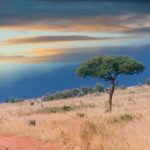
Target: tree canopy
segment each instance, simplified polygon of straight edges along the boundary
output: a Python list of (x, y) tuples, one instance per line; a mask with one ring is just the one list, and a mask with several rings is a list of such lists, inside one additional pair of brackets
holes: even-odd
[(110, 81), (111, 85), (111, 88), (107, 91), (109, 94), (109, 112), (113, 111), (112, 110), (112, 100), (116, 85), (116, 81), (119, 75), (124, 74), (128, 75), (137, 74), (143, 71), (144, 69), (144, 65), (129, 57), (125, 56), (98, 56), (93, 58), (92, 58), (82, 63), (76, 71), (76, 74), (80, 77), (86, 78), (88, 76), (100, 79), (104, 79), (106, 81)]
[(102, 79), (109, 80), (112, 78), (116, 78), (118, 75), (123, 74), (129, 75), (136, 74), (137, 74), (143, 71), (144, 69), (144, 65), (129, 57), (125, 56), (96, 56), (98, 57), (94, 57), (90, 59), (89, 59), (81, 64), (79, 68), (76, 70), (76, 74), (80, 77), (81, 77), (85, 78), (89, 76), (91, 77), (98, 78)]

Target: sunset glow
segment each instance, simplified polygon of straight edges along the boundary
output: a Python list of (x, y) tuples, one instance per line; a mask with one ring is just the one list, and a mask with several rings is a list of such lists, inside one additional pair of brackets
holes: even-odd
[[(30, 73), (26, 73), (30, 70), (34, 70), (35, 66), (38, 66), (38, 72), (43, 72), (40, 74), (44, 74), (54, 70), (62, 66), (57, 64), (63, 64), (63, 66), (67, 66), (79, 64), (84, 58), (102, 53), (111, 50), (111, 53), (116, 53), (119, 47), (133, 49), (127, 51), (135, 51), (135, 49), (149, 45), (150, 33), (150, 4), (147, 0), (142, 1), (136, 0), (132, 1), (126, 0), (128, 1), (111, 0), (107, 1), (101, 0), (95, 0), (91, 1), (87, 0), (80, 0), (76, 1), (70, 0), (54, 0), (19, 0), (7, 1), (1, 1), (0, 8), (0, 71), (3, 72), (0, 78), (0, 82), (8, 81), (9, 78), (13, 83), (12, 74), (18, 80), (30, 77)], [(19, 71), (21, 67), (24, 68), (24, 64), (26, 66), (25, 73), (22, 77), (18, 78)], [(44, 70), (45, 71), (41, 71), (43, 66), (46, 66)], [(9, 68), (14, 68), (14, 73), (13, 70)], [(48, 68), (46, 65), (50, 64)]]

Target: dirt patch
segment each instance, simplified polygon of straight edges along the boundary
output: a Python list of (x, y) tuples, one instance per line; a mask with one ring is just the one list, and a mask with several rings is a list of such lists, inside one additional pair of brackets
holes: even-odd
[(41, 142), (41, 141), (34, 140), (26, 137), (21, 137), (15, 136), (5, 135), (1, 134), (0, 137), (0, 150), (60, 150), (60, 147), (57, 145), (53, 145)]

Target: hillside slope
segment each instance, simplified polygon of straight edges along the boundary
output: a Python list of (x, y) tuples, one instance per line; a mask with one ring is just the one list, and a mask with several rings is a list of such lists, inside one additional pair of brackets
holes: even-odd
[(105, 92), (98, 96), (94, 94), (82, 97), (56, 101), (44, 102), (44, 108), (41, 108), (40, 102), (33, 100), (33, 102), (29, 101), (13, 104), (0, 104), (0, 133), (9, 133), (9, 134), (25, 136), (47, 142), (51, 144), (57, 144), (62, 146), (62, 150), (128, 150), (150, 150), (150, 88), (149, 86), (140, 86), (136, 87), (130, 87), (126, 89), (122, 90), (116, 90), (114, 97), (113, 106), (113, 113), (106, 113), (108, 101), (108, 96)]

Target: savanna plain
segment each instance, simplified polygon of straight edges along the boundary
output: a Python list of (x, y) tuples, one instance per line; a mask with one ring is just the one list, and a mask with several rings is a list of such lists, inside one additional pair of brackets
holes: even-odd
[(150, 150), (150, 86), (144, 85), (140, 85), (138, 86), (125, 88), (116, 90), (114, 95), (113, 102), (113, 109), (112, 113), (107, 112), (108, 104), (108, 94), (104, 92), (99, 94), (89, 94), (82, 97), (78, 97), (52, 101), (44, 101), (42, 107), (40, 100), (32, 100), (16, 103), (6, 103), (0, 105), (0, 134), (8, 134), (17, 136), (21, 136), (38, 140), (51, 144), (59, 145), (62, 150), (130, 150)]

